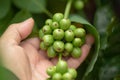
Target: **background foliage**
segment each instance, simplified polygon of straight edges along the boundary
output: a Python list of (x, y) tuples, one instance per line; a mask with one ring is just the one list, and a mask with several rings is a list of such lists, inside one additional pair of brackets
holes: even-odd
[[(119, 18), (120, 18), (119, 14), (120, 6), (119, 8), (120, 2), (120, 0), (83, 0), (85, 4), (85, 7), (81, 10), (76, 10), (73, 5), (71, 11), (71, 17), (72, 15), (76, 16), (80, 16), (87, 20), (93, 25), (94, 25), (100, 35), (100, 48), (99, 53), (95, 66), (94, 66), (92, 71), (85, 77), (83, 77), (86, 71), (87, 67), (89, 63), (89, 59), (84, 62), (78, 69), (78, 76), (77, 80), (82, 80), (80, 79), (87, 80), (120, 80), (120, 38), (120, 23)], [(10, 24), (20, 22), (30, 17), (33, 17), (35, 21), (35, 23), (33, 31), (30, 37), (34, 36), (38, 36), (38, 30), (44, 25), (44, 21), (48, 18), (50, 18), (52, 15), (53, 14), (57, 12), (61, 12), (64, 13), (64, 11), (66, 3), (67, 0), (0, 0), (0, 35), (2, 35), (5, 30)], [(78, 19), (74, 18), (75, 21), (78, 21), (76, 20)]]

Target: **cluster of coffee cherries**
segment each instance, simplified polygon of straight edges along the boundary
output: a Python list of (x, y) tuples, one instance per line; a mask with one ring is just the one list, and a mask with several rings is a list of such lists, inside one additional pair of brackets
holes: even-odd
[(57, 13), (53, 15), (53, 19), (47, 19), (44, 26), (43, 26), (41, 30), (40, 28), (39, 35), (39, 36), (41, 40), (40, 47), (42, 50), (46, 50), (47, 52), (47, 54), (49, 58), (53, 58), (60, 54), (63, 54), (61, 55), (65, 57), (68, 56), (72, 56), (74, 58), (79, 58), (81, 56), (81, 52), (82, 53), (80, 48), (84, 42), (84, 40), (86, 33), (85, 29), (81, 28), (78, 28), (74, 25), (72, 25), (70, 19), (67, 19), (63, 18), (63, 14), (61, 13)]
[(75, 80), (75, 79), (77, 76), (77, 71), (73, 68), (68, 68), (68, 67), (67, 63), (63, 60), (62, 60), (58, 61), (58, 62), (56, 66), (49, 67), (47, 70), (47, 74), (50, 76), (52, 76), (46, 80)]
[(47, 74), (51, 77), (47, 79), (50, 80), (75, 80), (75, 79), (77, 76), (77, 72), (76, 70), (72, 68), (68, 68), (68, 67), (67, 63), (63, 60), (60, 57), (69, 57), (70, 56), (74, 58), (79, 58), (81, 55), (82, 54), (80, 46), (81, 47), (84, 43), (84, 41), (86, 33), (85, 29), (81, 27), (77, 28), (75, 25), (71, 24), (71, 23), (70, 19), (65, 19), (62, 13), (58, 13), (54, 14), (52, 19), (48, 19), (45, 21), (45, 25), (39, 30), (39, 36), (41, 41), (40, 46), (40, 47), (42, 50), (46, 50), (47, 52), (48, 59), (49, 58), (53, 58), (59, 56), (59, 59), (60, 58), (58, 62), (56, 66), (51, 67), (47, 69)]

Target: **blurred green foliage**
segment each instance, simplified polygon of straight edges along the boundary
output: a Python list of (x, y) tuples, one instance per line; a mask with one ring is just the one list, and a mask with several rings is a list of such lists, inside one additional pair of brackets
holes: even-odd
[[(84, 22), (90, 26), (94, 25), (97, 30), (90, 30), (91, 28), (87, 31), (93, 31), (93, 33), (97, 38), (99, 35), (96, 33), (98, 32), (100, 34), (100, 39), (98, 38), (101, 42), (97, 45), (101, 45), (100, 49), (98, 53), (94, 58), (92, 51), (89, 56), (86, 60), (78, 69), (78, 77), (76, 80), (120, 80), (120, 36), (120, 22), (118, 18), (114, 13), (114, 9), (112, 8), (112, 4), (110, 0), (83, 0), (85, 3), (85, 7), (81, 10), (77, 10), (72, 6), (70, 15), (78, 16), (82, 16), (78, 18), (74, 17), (73, 16), (71, 20), (78, 22), (82, 22), (81, 17), (83, 17), (87, 20), (90, 21), (91, 24)], [(30, 36), (30, 37), (34, 36), (38, 36), (38, 30), (44, 25), (44, 21), (48, 18), (51, 18), (53, 13), (60, 12), (64, 13), (64, 11), (67, 0), (0, 0), (0, 36), (2, 35), (5, 30), (10, 24), (15, 23), (21, 22), (30, 17), (33, 17), (35, 21), (35, 23), (33, 31)], [(93, 48), (97, 48), (95, 47), (93, 46)], [(88, 73), (87, 74), (87, 75), (84, 74)], [(91, 49), (94, 50), (96, 49)], [(93, 64), (94, 64), (96, 65), (92, 65)], [(90, 67), (91, 64), (92, 66)], [(91, 57), (92, 55), (92, 59)]]

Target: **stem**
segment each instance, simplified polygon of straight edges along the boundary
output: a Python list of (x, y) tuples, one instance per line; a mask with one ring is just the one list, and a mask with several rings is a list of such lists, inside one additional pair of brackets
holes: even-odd
[(50, 17), (51, 19), (53, 15), (46, 9), (45, 8), (44, 13)]
[(62, 53), (59, 53), (59, 61), (61, 61), (62, 57)]
[(68, 0), (67, 4), (65, 9), (64, 18), (68, 18), (70, 11), (72, 3), (73, 0)]

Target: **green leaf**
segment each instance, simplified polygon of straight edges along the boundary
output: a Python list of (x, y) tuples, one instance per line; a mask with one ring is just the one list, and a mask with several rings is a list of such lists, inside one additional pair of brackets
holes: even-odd
[(110, 23), (113, 16), (113, 13), (110, 6), (108, 5), (104, 6), (99, 8), (98, 9), (95, 14), (94, 24), (97, 29), (98, 30), (100, 34), (106, 34), (106, 31), (107, 27)]
[(114, 80), (112, 79), (117, 80), (119, 80), (120, 78), (120, 49), (119, 51), (120, 47), (120, 38), (119, 40), (120, 36), (120, 26), (119, 28), (120, 24), (120, 21), (116, 18), (114, 18), (114, 21), (113, 19), (111, 23), (108, 27), (107, 30), (108, 34), (107, 39), (108, 43), (107, 43), (108, 45), (104, 51), (102, 57), (103, 55), (104, 61), (106, 61), (106, 63), (104, 63), (102, 67), (98, 70), (100, 70), (98, 77), (99, 75), (99, 80)]
[(100, 46), (100, 38), (98, 33), (94, 26), (91, 25), (91, 24), (81, 17), (76, 15), (72, 15), (70, 18), (72, 22), (83, 24), (85, 29), (94, 36), (95, 40), (95, 47), (94, 52), (93, 52), (88, 55), (92, 55), (92, 58), (87, 69), (86, 70), (84, 77), (83, 75), (83, 80), (85, 80), (85, 79), (88, 75), (93, 69), (96, 61), (98, 57), (98, 54)]
[(7, 14), (9, 12), (11, 5), (11, 0), (0, 0), (0, 19), (4, 18)]
[(107, 35), (108, 41), (107, 39), (108, 43), (108, 44), (107, 48), (103, 51), (105, 52), (103, 53), (105, 58), (109, 58), (109, 59), (113, 57), (113, 56), (117, 56), (120, 55), (120, 49), (119, 51), (120, 47), (120, 38), (119, 40), (120, 36), (120, 26), (119, 28), (120, 24), (120, 20), (116, 19), (114, 19), (108, 27), (107, 31), (108, 33), (108, 37)]
[(105, 64), (98, 70), (100, 70), (99, 75), (99, 80), (112, 80), (116, 77), (120, 76), (120, 56), (116, 56), (118, 57), (113, 57), (109, 60), (107, 60)]
[(107, 4), (110, 4), (110, 0), (95, 0), (96, 5), (99, 7), (103, 6)]
[(25, 10), (22, 10), (18, 12), (13, 18), (10, 23), (10, 24), (14, 23), (18, 23), (23, 21), (31, 17), (32, 17), (31, 13), (29, 13), (29, 12)]
[[(50, 12), (54, 13), (59, 12), (64, 13), (65, 5), (66, 7), (66, 1), (68, 0), (47, 0), (47, 4), (49, 4), (49, 8)], [(62, 3), (62, 7), (61, 5)]]
[(107, 46), (106, 42), (107, 44), (107, 34), (106, 33), (107, 27), (111, 22), (112, 19), (114, 15), (110, 5), (108, 4), (106, 5), (101, 7), (97, 9), (96, 13), (95, 14), (94, 20), (94, 24), (96, 28), (100, 34), (101, 40), (100, 39), (101, 43), (100, 41), (101, 45), (101, 49), (103, 49), (104, 50)]
[(2, 35), (5, 30), (8, 26), (10, 22), (14, 15), (14, 14), (13, 10), (10, 10), (6, 16), (5, 18), (1, 19), (0, 20), (0, 37)]
[[(21, 11), (17, 13), (10, 23), (10, 24), (14, 23), (18, 23), (23, 21), (31, 17), (32, 17), (31, 13), (25, 10), (21, 10)], [(35, 24), (33, 28), (32, 33), (31, 32), (30, 37), (37, 36), (38, 36), (38, 30), (36, 24)]]
[(18, 7), (22, 9), (24, 9), (34, 13), (40, 13), (46, 11), (46, 7), (45, 9), (46, 5), (46, 0), (13, 0), (14, 4)]

